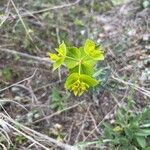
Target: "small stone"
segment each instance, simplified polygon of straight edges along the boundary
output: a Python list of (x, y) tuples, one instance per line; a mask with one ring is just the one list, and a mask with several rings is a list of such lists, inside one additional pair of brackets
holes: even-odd
[(107, 114), (105, 118), (106, 120), (110, 119), (110, 116), (108, 115)]
[(13, 93), (16, 93), (21, 90), (17, 87), (12, 87), (11, 90)]
[(63, 126), (60, 124), (56, 123), (54, 126), (55, 129), (61, 131), (63, 130)]
[(130, 32), (129, 30), (127, 34), (130, 36), (134, 36), (136, 34), (136, 30), (130, 30)]
[(114, 118), (113, 120), (110, 121), (111, 124), (114, 124), (115, 122)]
[(80, 31), (81, 35), (84, 35), (86, 31), (84, 30), (82, 30)]
[(14, 100), (20, 102), (21, 102), (21, 99), (23, 99), (19, 96), (15, 96)]
[(21, 119), (22, 118), (21, 115), (16, 115), (15, 121), (18, 121), (18, 123)]
[(150, 45), (146, 45), (145, 48), (145, 49), (150, 50)]
[(36, 113), (34, 116), (35, 119), (36, 117), (36, 119), (40, 117), (40, 114)]
[(150, 5), (150, 1), (146, 0), (143, 2), (143, 8), (148, 8)]
[(149, 41), (150, 39), (150, 34), (144, 34), (143, 37), (143, 41)]
[(143, 67), (143, 63), (141, 62), (138, 63), (138, 68), (142, 68)]
[(110, 25), (106, 24), (108, 25), (104, 25), (103, 27), (106, 32), (109, 32), (114, 30), (114, 27)]
[(6, 124), (4, 120), (0, 119), (0, 126), (3, 128), (5, 132), (10, 132), (9, 126)]
[(110, 114), (110, 115), (111, 120), (114, 116), (114, 114)]

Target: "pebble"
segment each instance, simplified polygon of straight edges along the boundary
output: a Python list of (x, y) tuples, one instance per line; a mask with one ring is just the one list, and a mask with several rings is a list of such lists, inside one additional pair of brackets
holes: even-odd
[(21, 99), (23, 99), (19, 96), (15, 96), (14, 99), (16, 101), (21, 102)]
[(20, 91), (21, 90), (17, 87), (12, 87), (11, 90), (13, 93), (16, 93)]
[(143, 37), (143, 41), (149, 41), (150, 39), (150, 34), (144, 34)]

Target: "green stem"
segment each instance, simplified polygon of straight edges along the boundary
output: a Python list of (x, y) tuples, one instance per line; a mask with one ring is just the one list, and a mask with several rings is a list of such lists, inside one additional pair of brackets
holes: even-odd
[(79, 63), (79, 76), (81, 73), (81, 60)]
[(80, 60), (84, 60), (88, 55), (87, 54)]

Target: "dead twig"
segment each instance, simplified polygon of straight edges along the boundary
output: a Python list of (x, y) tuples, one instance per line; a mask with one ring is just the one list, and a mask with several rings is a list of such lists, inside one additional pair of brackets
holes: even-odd
[(44, 64), (51, 66), (51, 63), (49, 59), (44, 57), (35, 56), (25, 53), (19, 52), (17, 51), (4, 48), (1, 48), (0, 46), (0, 51), (6, 53), (13, 55), (19, 55), (19, 56), (34, 60), (34, 61), (38, 61), (39, 63)]
[(0, 29), (4, 23), (7, 19), (9, 15), (10, 11), (9, 10), (10, 0), (9, 0), (7, 4), (7, 9), (6, 7), (5, 15), (2, 17), (0, 17), (1, 22), (0, 23)]
[[(8, 127), (12, 128), (14, 130), (21, 134), (33, 142), (32, 142), (38, 144), (40, 147), (43, 147), (45, 150), (49, 150), (50, 149), (45, 146), (37, 141), (36, 139), (41, 138), (41, 139), (44, 139), (45, 142), (47, 141), (47, 142), (53, 143), (59, 147), (63, 148), (64, 150), (78, 150), (76, 148), (70, 145), (60, 142), (50, 137), (49, 137), (46, 135), (45, 134), (42, 134), (34, 130), (33, 130), (15, 121), (16, 121), (11, 118), (3, 114), (3, 113), (0, 114), (0, 117), (4, 118), (6, 120), (10, 122), (11, 122), (9, 123), (5, 121), (5, 122)], [(11, 123), (20, 127), (20, 130), (14, 127), (13, 125), (10, 124)], [(27, 132), (28, 134), (24, 133)], [(29, 134), (29, 135), (28, 135)]]
[[(31, 11), (33, 12), (29, 11), (26, 13), (21, 14), (20, 13), (21, 17), (26, 17), (31, 16), (42, 13), (52, 10), (60, 9), (73, 6), (79, 3), (81, 0), (76, 0), (75, 2), (61, 5), (50, 7), (40, 10), (36, 11)], [(17, 16), (14, 16), (15, 19)]]
[(8, 89), (21, 83), (32, 79), (35, 75), (37, 71), (37, 68), (32, 75), (20, 81), (13, 84), (2, 89), (0, 89), (0, 92), (4, 91)]
[(127, 85), (131, 86), (133, 88), (143, 94), (148, 97), (150, 97), (150, 91), (146, 90), (146, 89), (139, 87), (139, 86), (129, 82), (127, 82), (119, 78), (112, 76), (112, 78), (119, 82), (124, 84)]
[(42, 121), (46, 119), (50, 119), (52, 117), (60, 114), (65, 111), (72, 109), (84, 103), (85, 101), (86, 100), (82, 101), (72, 106), (66, 108), (62, 110), (56, 112), (52, 114), (40, 119), (33, 122), (33, 123), (37, 123)]

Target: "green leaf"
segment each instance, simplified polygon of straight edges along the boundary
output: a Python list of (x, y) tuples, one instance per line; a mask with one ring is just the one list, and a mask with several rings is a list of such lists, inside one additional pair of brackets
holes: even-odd
[(142, 137), (138, 136), (137, 138), (136, 136), (136, 139), (139, 145), (143, 148), (147, 147), (146, 146), (146, 141), (144, 137)]
[(60, 94), (59, 90), (57, 88), (53, 88), (52, 91), (52, 96), (51, 94), (52, 98), (52, 99), (50, 103), (50, 108), (57, 111), (60, 110), (64, 109), (65, 105), (63, 99)]
[(150, 107), (148, 107), (144, 109), (142, 115), (142, 121), (149, 120), (150, 120), (150, 114), (149, 116), (150, 112)]
[(95, 43), (91, 40), (89, 39), (87, 39), (84, 46), (84, 50), (86, 54), (95, 60), (104, 60), (104, 56), (103, 52), (100, 48), (96, 48), (96, 47)]
[(83, 62), (89, 64), (93, 66), (97, 63), (97, 60), (94, 59), (87, 55), (84, 50), (84, 47), (80, 47), (79, 49), (80, 51), (80, 57), (82, 61)]
[(142, 136), (146, 137), (150, 135), (150, 129), (139, 129), (141, 130), (136, 133), (134, 134), (138, 136)]
[(65, 43), (63, 41), (62, 44), (59, 45), (59, 48), (56, 48), (56, 51), (63, 56), (66, 56), (67, 49)]
[(52, 101), (59, 101), (61, 98), (60, 94), (57, 88), (53, 88), (52, 91)]
[[(92, 65), (85, 62), (86, 63), (81, 63), (80, 72), (81, 74), (85, 74), (91, 76), (93, 75), (94, 71), (94, 69)], [(79, 65), (77, 66), (73, 67), (75, 68), (70, 69), (70, 73), (78, 73), (79, 71)]]
[(75, 73), (72, 73), (67, 79), (65, 83), (65, 88), (70, 90), (74, 92), (75, 95), (79, 95), (79, 96), (83, 94), (83, 92), (84, 92), (90, 87), (92, 87), (96, 85), (97, 84), (97, 80), (96, 80), (91, 77), (87, 75)]
[(70, 69), (71, 68), (73, 68), (79, 64), (80, 54), (80, 52), (78, 48), (74, 47), (69, 47), (71, 48), (68, 48), (67, 52), (67, 56), (65, 60), (65, 62), (66, 66)]
[(71, 85), (77, 80), (79, 79), (79, 74), (78, 73), (74, 73), (72, 74), (66, 79), (65, 86), (66, 89), (70, 89)]
[(79, 80), (84, 82), (88, 84), (90, 87), (91, 85), (91, 87), (96, 85), (97, 84), (97, 80), (96, 80), (91, 77), (87, 75), (81, 74), (80, 75), (77, 73), (72, 73), (67, 79), (65, 83), (65, 88), (67, 89), (71, 88), (70, 87), (75, 81), (79, 79)]
[(70, 69), (75, 67), (79, 65), (79, 63), (84, 64), (90, 65), (94, 66), (95, 65), (97, 61), (92, 59), (90, 58), (92, 57), (86, 56), (88, 55), (84, 52), (84, 48), (82, 47), (79, 48), (79, 49), (75, 47), (71, 47), (67, 49), (67, 55), (65, 61), (66, 66)]
[(98, 84), (98, 81), (91, 77), (87, 75), (81, 74), (80, 76), (80, 80), (86, 83), (91, 87), (92, 87)]
[(60, 67), (64, 61), (66, 56), (66, 53), (67, 49), (65, 43), (63, 42), (64, 43), (60, 44), (59, 48), (56, 48), (56, 50), (58, 53), (59, 54), (54, 54), (49, 52), (48, 54), (51, 60), (54, 61), (53, 66), (53, 71)]
[(124, 145), (126, 146), (122, 146), (117, 149), (118, 150), (134, 150), (134, 148), (130, 145)]
[(143, 128), (147, 128), (150, 127), (150, 123), (144, 123), (146, 124), (143, 124), (139, 127)]
[(150, 150), (150, 147), (146, 147), (148, 148), (144, 148), (144, 150)]
[(53, 71), (54, 71), (58, 68), (60, 67), (64, 60), (65, 59), (61, 58), (57, 60), (53, 65)]
[(10, 81), (12, 79), (13, 75), (12, 76), (12, 71), (11, 67), (5, 67), (2, 71), (2, 76), (6, 81)]

